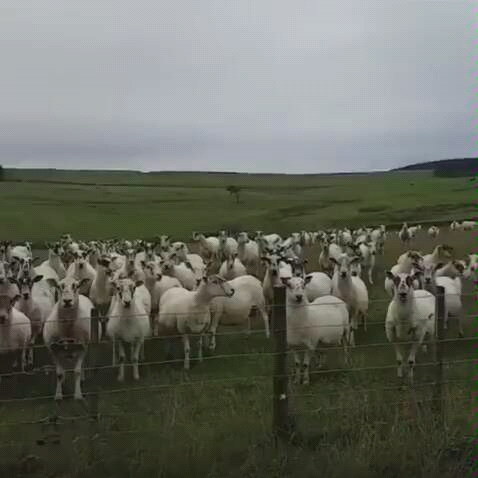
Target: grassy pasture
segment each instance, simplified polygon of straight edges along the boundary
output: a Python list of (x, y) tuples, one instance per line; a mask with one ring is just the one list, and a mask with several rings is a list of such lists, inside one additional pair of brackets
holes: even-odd
[[(98, 359), (99, 407), (103, 419), (95, 429), (85, 419), (74, 420), (87, 412), (82, 406), (67, 399), (57, 410), (53, 402), (54, 376), (41, 374), (3, 378), (0, 389), (0, 435), (0, 476), (125, 477), (317, 477), (369, 476), (374, 477), (442, 477), (465, 476), (457, 450), (463, 449), (463, 436), (471, 434), (472, 318), (475, 309), (471, 297), (466, 297), (468, 319), (465, 341), (454, 341), (457, 326), (452, 321), (445, 346), (446, 406), (447, 425), (444, 429), (430, 410), (434, 367), (418, 366), (415, 391), (419, 406), (415, 420), (409, 407), (412, 391), (398, 389), (393, 350), (385, 339), (383, 323), (388, 302), (383, 287), (383, 269), (392, 265), (402, 248), (394, 234), (386, 244), (385, 259), (378, 264), (374, 286), (369, 287), (370, 305), (367, 334), (359, 329), (352, 370), (344, 368), (340, 351), (330, 351), (325, 372), (313, 371), (311, 387), (291, 386), (290, 402), (304, 440), (297, 446), (274, 448), (270, 436), (272, 412), (272, 342), (265, 339), (262, 324), (257, 322), (250, 337), (233, 327), (219, 329), (217, 351), (192, 368), (187, 381), (180, 367), (156, 364), (165, 358), (161, 341), (155, 338), (146, 344), (146, 363), (140, 368), (141, 382), (133, 384), (127, 367), (125, 384), (116, 384), (116, 370), (111, 370), (111, 345), (102, 343)], [(254, 178), (244, 193), (241, 205), (228, 196), (223, 179), (212, 176), (202, 188), (191, 183), (163, 191), (164, 187), (91, 186), (66, 184), (2, 183), (0, 194), (10, 198), (16, 215), (8, 208), (2, 209), (2, 237), (37, 240), (54, 239), (65, 230), (81, 238), (114, 236), (145, 237), (167, 232), (177, 238), (189, 238), (192, 230), (213, 230), (235, 224), (244, 228), (283, 231), (327, 225), (390, 222), (375, 217), (376, 212), (359, 212), (358, 207), (373, 209), (388, 203), (388, 213), (399, 221), (400, 210), (411, 207), (410, 220), (443, 219), (472, 216), (465, 206), (471, 195), (463, 180), (439, 180), (424, 173), (419, 186), (409, 186), (411, 174), (382, 175), (380, 181), (364, 176), (303, 178), (303, 189), (299, 178), (291, 177), (286, 194), (282, 176), (273, 180), (274, 187)], [(475, 248), (473, 233), (441, 231), (439, 241), (453, 245), (459, 258)], [(54, 428), (20, 423), (40, 420), (55, 412), (65, 417), (58, 425), (61, 444), (52, 444), (47, 435)], [(187, 198), (170, 210), (160, 198), (170, 198), (173, 189)], [(310, 206), (307, 216), (295, 216), (289, 208), (281, 215), (276, 211), (292, 207), (291, 202)], [(415, 246), (427, 252), (433, 248), (433, 241), (421, 232)], [(308, 249), (309, 270), (314, 270), (319, 250), (315, 247)], [(260, 210), (254, 199), (262, 194), (263, 215), (251, 219), (252, 212)], [(48, 355), (40, 348), (36, 356), (41, 363), (48, 363)], [(34, 225), (40, 223), (49, 218), (48, 232)], [(356, 195), (356, 204), (335, 202)], [(443, 204), (456, 205), (450, 216)], [(431, 359), (423, 354), (417, 359), (423, 364)], [(48, 443), (41, 447), (35, 442), (41, 437)], [(151, 208), (144, 207), (152, 199), (159, 199)], [(330, 200), (331, 206), (312, 209)], [(98, 207), (86, 207), (87, 199)], [(3, 221), (12, 212), (11, 223)], [(419, 196), (410, 197), (412, 187)], [(54, 208), (47, 202), (58, 200)], [(24, 396), (27, 400), (9, 401)], [(105, 203), (109, 190), (111, 202)], [(21, 225), (15, 217), (25, 218)], [(464, 292), (472, 291), (467, 283)], [(204, 211), (199, 202), (211, 210)], [(88, 380), (83, 389), (88, 392)]]
[[(431, 172), (399, 172), (364, 175), (308, 175), (302, 176), (188, 173), (178, 174), (148, 174), (121, 172), (64, 172), (36, 173), (18, 170), (6, 170), (7, 180), (0, 186), (0, 222), (3, 236), (16, 240), (50, 240), (67, 231), (83, 239), (104, 238), (115, 236), (132, 237), (152, 237), (160, 233), (168, 233), (180, 239), (189, 239), (192, 231), (214, 231), (223, 227), (240, 230), (268, 230), (282, 233), (304, 229), (310, 230), (338, 225), (380, 224), (395, 224), (405, 220), (412, 221), (433, 220), (439, 222), (447, 221), (451, 218), (470, 218), (474, 213), (472, 206), (472, 183), (460, 178), (434, 178)], [(236, 203), (225, 189), (232, 184), (242, 188), (240, 204)]]

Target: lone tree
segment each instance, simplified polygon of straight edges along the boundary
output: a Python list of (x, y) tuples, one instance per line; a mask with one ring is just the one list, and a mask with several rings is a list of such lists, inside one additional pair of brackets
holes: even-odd
[(231, 195), (235, 195), (237, 204), (239, 203), (241, 188), (237, 186), (233, 185), (231, 185), (226, 188), (226, 189), (230, 194)]
[(0, 165), (0, 181), (3, 181), (4, 179), (4, 169), (2, 165)]

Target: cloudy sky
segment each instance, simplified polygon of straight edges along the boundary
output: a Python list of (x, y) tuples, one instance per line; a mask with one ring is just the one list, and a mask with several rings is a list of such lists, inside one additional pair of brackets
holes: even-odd
[(0, 5), (0, 161), (6, 167), (48, 167), (159, 170), (208, 170), (293, 173), (380, 170), (416, 162), (477, 154), (473, 147), (473, 69), (475, 16), (472, 1), (462, 0), (113, 0), (84, 0), (76, 2), (61, 0), (4, 0)]

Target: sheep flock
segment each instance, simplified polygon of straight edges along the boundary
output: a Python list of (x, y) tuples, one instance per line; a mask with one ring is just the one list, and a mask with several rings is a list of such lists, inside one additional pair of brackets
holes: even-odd
[[(144, 342), (156, 338), (168, 357), (180, 341), (184, 370), (190, 370), (192, 352), (202, 362), (204, 350), (213, 355), (221, 341), (216, 332), (220, 326), (238, 326), (250, 335), (255, 314), (261, 321), (265, 341), (270, 341), (274, 286), (284, 286), (286, 291), (287, 340), (294, 357), (296, 383), (309, 384), (312, 360), (318, 355), (318, 368), (323, 367), (329, 347), (342, 348), (345, 367), (353, 367), (354, 348), (360, 345), (357, 332), (361, 327), (361, 341), (367, 334), (367, 321), (375, 287), (382, 287), (389, 301), (382, 319), (384, 334), (396, 359), (398, 378), (407, 376), (412, 380), (417, 355), (430, 353), (436, 334), (435, 294), (437, 285), (445, 288), (446, 327), (449, 334), (450, 317), (458, 322), (456, 336), (463, 338), (466, 315), (462, 298), (465, 284), (477, 282), (478, 255), (470, 252), (459, 257), (451, 245), (441, 241), (440, 227), (430, 226), (427, 230), (404, 223), (399, 231), (391, 232), (384, 226), (294, 232), (287, 236), (260, 231), (231, 234), (224, 230), (212, 236), (193, 231), (190, 242), (175, 241), (167, 235), (159, 235), (153, 241), (117, 239), (84, 242), (65, 234), (54, 242), (47, 242), (48, 257), (42, 262), (33, 256), (31, 243), (0, 242), (0, 353), (7, 357), (11, 368), (24, 372), (41, 366), (34, 351), (45, 346), (56, 371), (56, 400), (62, 399), (65, 370), (74, 370), (74, 398), (83, 399), (84, 362), (92, 339), (91, 318), (95, 308), (99, 316), (99, 340), (113, 343), (112, 365), (120, 382), (128, 380), (125, 370), (126, 361), (132, 362), (132, 380), (141, 380), (141, 362), (146, 362)], [(402, 251), (393, 264), (385, 262), (385, 251), (392, 235), (401, 242)], [(447, 238), (457, 231), (470, 231), (476, 226), (473, 221), (451, 222)], [(421, 233), (429, 245), (428, 250), (416, 250), (413, 243)]]

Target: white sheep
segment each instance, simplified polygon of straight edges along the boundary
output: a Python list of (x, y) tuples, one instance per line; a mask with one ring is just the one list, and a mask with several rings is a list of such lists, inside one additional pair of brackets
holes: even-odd
[(229, 287), (233, 289), (234, 293), (232, 297), (227, 297), (221, 296), (213, 298), (210, 305), (211, 313), (211, 324), (209, 330), (209, 334), (210, 338), (209, 347), (211, 351), (215, 350), (216, 344), (216, 331), (219, 324), (226, 325), (241, 325), (247, 322), (249, 333), (251, 329), (250, 317), (251, 309), (255, 308), (261, 316), (264, 322), (266, 338), (270, 338), (269, 319), (266, 310), (265, 300), (261, 283), (258, 279), (251, 275), (243, 275), (228, 281)]
[(45, 322), (43, 330), (44, 343), (50, 352), (56, 368), (57, 381), (55, 399), (60, 401), (63, 397), (62, 389), (65, 378), (65, 362), (72, 357), (75, 364), (74, 369), (75, 382), (74, 399), (82, 400), (81, 382), (83, 375), (83, 365), (91, 335), (91, 316), (94, 306), (89, 298), (79, 293), (82, 283), (88, 283), (89, 279), (84, 277), (81, 282), (68, 275), (59, 284), (60, 296), (51, 313)]
[[(48, 259), (43, 262), (35, 269), (37, 273), (41, 273), (37, 271), (43, 267), (41, 266), (47, 266), (54, 270), (57, 275), (58, 281), (62, 279), (66, 276), (66, 270), (64, 265), (61, 259), (62, 254), (64, 254), (64, 249), (60, 243), (54, 243), (52, 244), (47, 242), (45, 245), (48, 249)], [(47, 276), (44, 277), (47, 278)]]
[(223, 230), (219, 232), (218, 238), (220, 246), (219, 249), (219, 254), (223, 260), (228, 257), (237, 253), (238, 246), (237, 241), (233, 238), (227, 236), (226, 231)]
[(32, 288), (34, 284), (42, 280), (44, 276), (37, 275), (33, 278), (29, 277), (25, 277), (19, 281), (19, 285), (20, 295), (14, 306), (18, 310), (27, 316), (31, 323), (31, 338), (27, 356), (27, 364), (33, 367), (33, 347), (37, 340), (42, 335), (44, 322), (46, 318), (39, 304), (32, 298)]
[(238, 237), (238, 250), (238, 256), (241, 261), (246, 267), (248, 271), (257, 275), (259, 274), (260, 257), (259, 246), (257, 242), (249, 238), (247, 232), (241, 232)]
[[(0, 354), (13, 353), (20, 354), (20, 367), (22, 372), (25, 371), (25, 367), (27, 362), (27, 350), (29, 349), (31, 340), (31, 323), (29, 318), (22, 312), (13, 306), (18, 297), (11, 298), (8, 294), (0, 294)], [(15, 367), (18, 362), (17, 358), (14, 363)]]
[(427, 232), (428, 235), (433, 239), (435, 239), (439, 234), (439, 228), (436, 226), (430, 226)]
[[(423, 259), (422, 255), (416, 251), (407, 251), (399, 257), (397, 263), (390, 270), (391, 274), (405, 273), (410, 274), (416, 269), (415, 265), (418, 263), (422, 263)], [(393, 280), (386, 273), (384, 281), (384, 288), (387, 293), (390, 297), (393, 297)], [(418, 289), (419, 283), (418, 276), (413, 275), (414, 279), (414, 288)]]
[(444, 275), (440, 276), (437, 276), (437, 270), (443, 267), (444, 263), (432, 264), (428, 264), (423, 267), (423, 274), (424, 288), (436, 296), (436, 286), (443, 286), (445, 290), (444, 301), (445, 299), (445, 307), (444, 328), (447, 329), (448, 323), (448, 319), (450, 315), (458, 319), (459, 333), (460, 338), (464, 337), (463, 327), (464, 315), (464, 310), (461, 298), (461, 280), (459, 276), (453, 278)]
[(247, 270), (245, 266), (238, 257), (237, 253), (234, 255), (228, 256), (221, 265), (219, 271), (219, 275), (223, 277), (227, 280), (231, 280), (237, 277), (243, 276), (247, 275)]
[(195, 272), (192, 268), (191, 264), (185, 263), (176, 264), (177, 253), (173, 253), (166, 258), (161, 261), (161, 274), (177, 278), (184, 288), (191, 291), (196, 289), (197, 285), (197, 281)]
[(427, 336), (432, 342), (435, 338), (435, 298), (430, 292), (420, 289), (416, 291), (413, 287), (414, 277), (406, 273), (394, 274), (390, 271), (386, 271), (387, 276), (394, 282), (394, 296), (388, 307), (385, 322), (385, 330), (388, 341), (394, 345), (397, 363), (397, 374), (398, 378), (403, 378), (403, 367), (404, 351), (407, 345), (409, 349), (408, 361), (410, 382), (412, 382), (417, 350)]
[(361, 261), (362, 266), (367, 269), (367, 275), (369, 283), (373, 286), (373, 271), (375, 266), (376, 258), (376, 247), (374, 242), (367, 243), (360, 243), (358, 246), (358, 250), (360, 251)]
[(312, 272), (304, 276), (305, 291), (308, 301), (311, 302), (320, 297), (328, 295), (331, 295), (332, 289), (332, 281), (330, 277), (326, 274), (322, 272)]
[[(356, 276), (352, 276), (350, 268), (351, 264), (360, 261), (360, 256), (349, 257), (346, 253), (342, 253), (338, 259), (330, 258), (335, 264), (335, 270), (332, 279), (332, 294), (337, 297), (343, 300), (347, 305), (348, 310), (351, 323), (351, 332), (350, 337), (352, 346), (355, 346), (355, 331), (358, 327), (358, 320), (360, 316), (360, 305), (363, 301), (361, 296), (362, 288), (358, 289), (356, 285), (360, 278)], [(367, 306), (368, 304), (368, 296), (367, 298)]]
[(213, 275), (203, 279), (197, 290), (192, 291), (182, 288), (171, 288), (164, 293), (160, 299), (158, 323), (158, 327), (159, 335), (175, 334), (178, 333), (182, 335), (184, 348), (184, 369), (189, 371), (190, 365), (190, 334), (199, 335), (199, 360), (202, 361), (203, 354), (202, 350), (203, 340), (203, 335), (207, 330), (211, 323), (210, 303), (213, 298), (219, 296), (233, 297), (234, 292), (225, 279), (217, 275)]
[(192, 236), (194, 241), (199, 241), (200, 254), (204, 259), (209, 260), (213, 260), (218, 258), (220, 249), (220, 243), (218, 238), (213, 236), (206, 237), (202, 234), (197, 233), (193, 232)]
[(124, 278), (113, 281), (113, 285), (115, 289), (114, 300), (110, 309), (109, 318), (106, 329), (106, 333), (115, 343), (118, 342), (119, 370), (117, 380), (124, 381), (124, 368), (126, 357), (124, 347), (124, 343), (129, 343), (131, 347), (131, 359), (133, 370), (133, 378), (139, 381), (139, 357), (145, 338), (151, 336), (150, 319), (150, 311), (146, 310), (144, 296), (140, 294), (136, 293), (137, 284), (130, 278)]
[(281, 277), (292, 277), (293, 273), (291, 265), (282, 258), (276, 254), (270, 254), (261, 258), (266, 268), (264, 277), (262, 283), (264, 296), (266, 300), (267, 307), (269, 315), (272, 311), (273, 297), (273, 287), (281, 284)]
[(402, 227), (398, 233), (399, 238), (401, 242), (405, 244), (408, 248), (409, 247), (412, 236), (406, 222), (404, 223), (403, 223)]
[(89, 262), (86, 253), (81, 250), (74, 253), (74, 260), (70, 265), (67, 270), (67, 276), (75, 278), (79, 282), (81, 283), (81, 288), (79, 292), (81, 294), (87, 296), (89, 295), (89, 290), (93, 281), (96, 276), (96, 271), (93, 267)]
[(466, 221), (466, 220), (461, 223), (461, 230), (465, 231), (474, 229), (476, 225), (476, 221)]
[[(348, 344), (350, 340), (350, 333), (349, 316), (346, 304), (339, 298), (329, 295), (318, 298), (310, 303), (306, 297), (304, 279), (297, 277), (283, 278), (282, 282), (286, 285), (286, 305), (287, 339), (288, 346), (293, 350), (295, 366), (295, 383), (300, 383), (301, 373), (301, 362), (298, 350), (305, 348), (303, 363), (303, 383), (307, 386), (310, 382), (310, 361), (314, 354), (320, 346), (343, 345), (344, 351), (344, 361), (348, 365)], [(319, 366), (322, 365), (321, 355), (319, 355)]]

